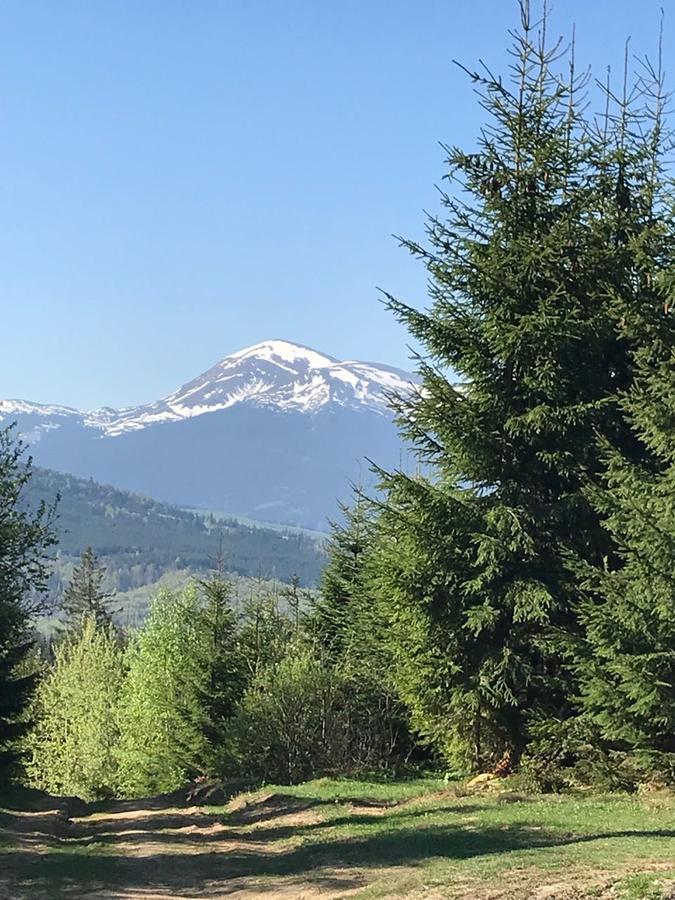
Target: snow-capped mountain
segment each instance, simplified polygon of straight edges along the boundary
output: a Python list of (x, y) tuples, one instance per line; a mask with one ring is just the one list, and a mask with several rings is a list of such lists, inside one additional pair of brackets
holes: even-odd
[(59, 427), (59, 420), (78, 421), (84, 426), (100, 429), (105, 435), (114, 436), (130, 430), (138, 430), (154, 424), (173, 422), (230, 408), (237, 404), (247, 404), (279, 410), (312, 413), (330, 404), (353, 409), (366, 408), (380, 415), (389, 416), (389, 396), (409, 391), (413, 376), (401, 370), (382, 365), (355, 361), (340, 361), (306, 347), (285, 340), (272, 340), (257, 344), (230, 355), (165, 398), (148, 404), (117, 410), (105, 407), (87, 413), (61, 405), (44, 405), (21, 400), (0, 400), (0, 420), (19, 415), (35, 416), (48, 420), (38, 429)]
[(329, 404), (352, 408), (365, 407), (379, 414), (388, 415), (387, 394), (409, 390), (411, 376), (399, 370), (384, 366), (352, 361), (342, 362), (305, 347), (284, 340), (272, 340), (255, 345), (226, 357), (214, 366), (162, 400), (132, 409), (123, 410), (111, 419), (100, 415), (100, 411), (92, 415), (92, 422), (97, 421), (107, 434), (117, 434), (127, 430), (143, 428), (152, 423), (175, 421), (226, 409), (242, 403), (279, 410), (312, 413)]
[(117, 411), (106, 407), (85, 413), (62, 405), (44, 405), (21, 400), (0, 400), (0, 423), (15, 420), (37, 463), (145, 493), (170, 502), (223, 510), (235, 514), (315, 526), (334, 513), (335, 498), (347, 496), (349, 480), (363, 481), (368, 469), (365, 456), (386, 467), (400, 463), (401, 445), (391, 419), (389, 397), (409, 391), (415, 378), (407, 372), (379, 364), (339, 360), (291, 342), (272, 339), (232, 354), (161, 400)]

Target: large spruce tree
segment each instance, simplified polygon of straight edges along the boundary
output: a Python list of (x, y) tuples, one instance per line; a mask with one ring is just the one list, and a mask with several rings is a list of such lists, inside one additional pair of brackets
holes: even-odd
[(675, 353), (664, 360), (646, 360), (643, 376), (626, 398), (625, 405), (637, 434), (662, 464), (657, 472), (653, 466), (628, 459), (614, 448), (607, 447), (608, 471), (603, 484), (591, 487), (589, 495), (620, 550), (620, 566), (605, 559), (598, 568), (583, 564), (578, 570), (587, 591), (580, 611), (587, 632), (577, 655), (582, 684), (582, 706), (610, 747), (642, 751), (665, 751), (675, 754)]
[(562, 718), (571, 713), (576, 673), (565, 665), (565, 649), (582, 628), (577, 615), (578, 579), (566, 562), (570, 553), (595, 565), (606, 559), (619, 565), (614, 544), (583, 488), (601, 477), (605, 464), (599, 440), (607, 437), (628, 459), (653, 464), (648, 450), (630, 428), (618, 397), (632, 384), (636, 354), (652, 345), (656, 331), (665, 345), (672, 345), (673, 327), (663, 295), (665, 271), (672, 265), (671, 229), (664, 205), (657, 201), (663, 145), (660, 79), (647, 68), (639, 77), (637, 91), (606, 92), (607, 110), (598, 123), (585, 117), (584, 79), (576, 78), (572, 53), (562, 67), (560, 46), (546, 47), (546, 21), (533, 22), (528, 2), (522, 0), (520, 30), (514, 35), (512, 75), (504, 81), (484, 68), (471, 75), (488, 118), (473, 152), (447, 147), (447, 186), (441, 195), (444, 213), (428, 220), (428, 243), (403, 242), (429, 271), (431, 306), (424, 312), (389, 296), (388, 304), (422, 348), (419, 363), (421, 389), (397, 404), (402, 431), (418, 450), (427, 474), (382, 473), (386, 499), (379, 521), (377, 592), (388, 619), (390, 648), (399, 687), (409, 705), (417, 728), (448, 756), (482, 766), (504, 754), (516, 760), (527, 741), (528, 720), (534, 712)]

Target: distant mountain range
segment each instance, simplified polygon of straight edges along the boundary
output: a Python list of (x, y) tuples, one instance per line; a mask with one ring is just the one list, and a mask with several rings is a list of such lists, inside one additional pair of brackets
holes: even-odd
[[(123, 626), (138, 625), (147, 614), (151, 600), (161, 587), (179, 587), (192, 579), (207, 577), (221, 561), (232, 587), (231, 601), (235, 607), (260, 594), (272, 592), (283, 606), (288, 588), (283, 585), (297, 575), (302, 592), (317, 587), (326, 560), (323, 535), (282, 526), (256, 526), (213, 514), (198, 514), (95, 482), (36, 467), (23, 496), (23, 504), (33, 509), (42, 501), (51, 504), (59, 497), (55, 527), (58, 541), (45, 595), (52, 601), (59, 601), (84, 548), (92, 546), (105, 571), (104, 589), (115, 594), (115, 607), (119, 612), (117, 619)], [(49, 635), (56, 620), (49, 616), (42, 618), (41, 630)]]
[(107, 568), (109, 576), (108, 589), (120, 592), (152, 583), (169, 570), (204, 573), (215, 568), (220, 556), (227, 572), (240, 576), (287, 582), (296, 574), (302, 585), (311, 587), (317, 583), (325, 562), (323, 542), (316, 534), (288, 528), (255, 526), (210, 514), (199, 514), (95, 482), (36, 467), (24, 494), (24, 504), (34, 509), (43, 501), (50, 506), (58, 497), (55, 527), (58, 538), (58, 558), (74, 561), (87, 546), (91, 546)]
[(20, 400), (0, 400), (0, 424), (15, 421), (37, 464), (141, 493), (172, 504), (223, 511), (229, 514), (322, 529), (336, 512), (336, 502), (349, 496), (350, 482), (367, 483), (370, 475), (366, 456), (387, 469), (400, 465), (403, 452), (388, 403), (391, 395), (409, 392), (415, 380), (410, 373), (384, 365), (354, 361), (343, 362), (289, 341), (269, 340), (231, 355), (162, 400), (123, 410), (104, 408), (89, 412)]

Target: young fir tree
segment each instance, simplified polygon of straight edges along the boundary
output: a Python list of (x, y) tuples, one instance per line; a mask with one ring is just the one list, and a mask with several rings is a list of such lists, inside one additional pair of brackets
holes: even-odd
[(164, 590), (154, 600), (149, 617), (127, 650), (126, 659), (127, 669), (122, 687), (118, 721), (120, 739), (115, 751), (118, 760), (120, 789), (125, 796), (147, 796), (174, 790), (192, 775), (206, 771), (210, 758), (206, 729), (208, 717), (205, 701), (208, 691), (209, 670), (205, 664), (205, 630), (197, 591), (191, 586), (178, 595)]
[(80, 627), (86, 619), (93, 618), (99, 627), (111, 626), (112, 620), (111, 599), (113, 595), (102, 590), (105, 576), (105, 569), (98, 561), (92, 547), (87, 547), (82, 553), (79, 563), (75, 567), (69, 584), (64, 593), (62, 608), (65, 614), (67, 626), (73, 628)]
[(205, 603), (202, 614), (204, 637), (201, 650), (206, 677), (203, 696), (205, 737), (210, 748), (211, 765), (221, 772), (228, 752), (228, 726), (246, 686), (246, 669), (239, 640), (236, 617), (231, 605), (232, 584), (224, 577), (221, 566), (210, 579), (199, 582)]
[(300, 577), (296, 574), (292, 574), (290, 583), (284, 586), (281, 591), (281, 598), (285, 603), (290, 621), (296, 635), (300, 632), (302, 623), (304, 618), (306, 602), (308, 598), (306, 593), (300, 586)]
[(92, 618), (85, 618), (80, 628), (55, 646), (55, 664), (38, 687), (32, 707), (34, 722), (27, 739), (29, 759), (26, 767), (30, 782), (35, 787), (57, 795), (76, 795), (88, 801), (113, 796), (117, 793), (117, 764), (114, 751), (118, 738), (117, 707), (123, 675), (122, 654), (112, 628), (98, 626)]
[(31, 464), (23, 458), (24, 449), (21, 443), (15, 440), (10, 429), (0, 430), (0, 782), (7, 777), (16, 758), (16, 739), (26, 729), (24, 711), (34, 684), (34, 678), (19, 673), (31, 646), (27, 628), (29, 615), (41, 609), (40, 595), (46, 584), (47, 555), (55, 540), (52, 528), (54, 509), (43, 505), (31, 512), (26, 497), (30, 486)]
[(327, 546), (328, 563), (324, 571), (318, 597), (314, 600), (308, 625), (324, 651), (334, 657), (339, 657), (348, 647), (355, 623), (356, 611), (363, 593), (364, 561), (371, 539), (370, 516), (363, 498), (358, 494), (353, 505), (340, 504), (343, 522), (331, 522), (331, 531)]
[(253, 585), (250, 595), (244, 602), (239, 626), (239, 640), (247, 677), (247, 682), (251, 680), (260, 669), (273, 668), (280, 662), (293, 635), (293, 622), (279, 609), (278, 592), (270, 588), (259, 578)]
[(313, 601), (307, 623), (308, 632), (315, 639), (325, 664), (329, 665), (340, 688), (343, 705), (343, 765), (354, 769), (392, 767), (400, 759), (409, 755), (413, 744), (407, 725), (407, 713), (392, 682), (390, 661), (385, 650), (384, 621), (377, 603), (377, 592), (371, 583), (371, 561), (376, 534), (373, 506), (357, 493), (352, 507), (342, 506), (343, 521), (333, 523), (327, 549), (328, 561), (318, 595)]
[(522, 28), (514, 39), (512, 77), (505, 82), (485, 70), (472, 76), (489, 119), (473, 153), (447, 147), (451, 189), (441, 195), (446, 215), (429, 219), (428, 246), (404, 242), (429, 270), (431, 306), (424, 312), (389, 297), (389, 305), (424, 350), (419, 364), (422, 389), (397, 404), (402, 427), (432, 475), (382, 474), (387, 497), (378, 522), (379, 593), (387, 612), (389, 641), (399, 689), (409, 705), (415, 726), (449, 757), (481, 767), (505, 754), (516, 760), (526, 742), (529, 717), (535, 712), (555, 717), (570, 715), (575, 673), (563, 665), (561, 638), (578, 634), (578, 582), (565, 563), (568, 549), (594, 564), (614, 554), (612, 541), (581, 488), (602, 473), (604, 464), (596, 436), (608, 436), (630, 460), (645, 454), (630, 429), (617, 396), (632, 383), (636, 348), (650, 342), (655, 321), (671, 341), (672, 329), (657, 288), (658, 270), (671, 264), (670, 224), (649, 200), (655, 164), (662, 150), (656, 121), (653, 129), (639, 130), (629, 97), (597, 126), (585, 122), (573, 60), (566, 80), (557, 73), (558, 48), (546, 49), (545, 22), (534, 25), (526, 0), (521, 3)]

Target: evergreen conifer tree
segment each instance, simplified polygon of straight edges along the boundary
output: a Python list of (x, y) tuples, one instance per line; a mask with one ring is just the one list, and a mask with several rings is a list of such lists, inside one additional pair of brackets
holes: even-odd
[(210, 756), (217, 770), (222, 770), (227, 752), (228, 726), (246, 686), (246, 671), (238, 634), (236, 617), (231, 605), (232, 586), (219, 568), (210, 579), (201, 581), (200, 585), (205, 601), (205, 606), (202, 613), (204, 636), (201, 652), (206, 675), (203, 700), (204, 705), (205, 735), (210, 748)]
[(82, 553), (79, 563), (75, 567), (69, 584), (64, 593), (62, 607), (66, 617), (66, 622), (69, 627), (79, 627), (88, 618), (93, 618), (99, 627), (111, 626), (112, 620), (111, 599), (113, 595), (102, 590), (106, 570), (100, 565), (92, 548), (88, 546)]
[(277, 592), (268, 588), (261, 580), (257, 580), (243, 605), (239, 627), (239, 640), (247, 674), (247, 681), (253, 678), (259, 670), (274, 667), (282, 660), (293, 634), (293, 623), (280, 611)]
[(21, 666), (27, 659), (32, 643), (25, 638), (25, 628), (12, 625), (11, 610), (0, 610), (0, 621), (5, 629), (0, 647), (0, 784), (8, 773), (17, 755), (15, 741), (24, 731), (26, 727), (24, 712), (35, 684), (35, 675), (20, 673)]
[(589, 495), (618, 546), (620, 566), (605, 558), (601, 567), (581, 566), (577, 569), (587, 590), (580, 612), (587, 630), (577, 658), (581, 675), (583, 708), (610, 746), (633, 750), (675, 752), (675, 353), (662, 362), (646, 358), (643, 376), (624, 402), (637, 434), (662, 465), (656, 472), (653, 465), (632, 461), (608, 446), (608, 471), (603, 483), (589, 488)]
[(300, 632), (305, 612), (305, 603), (307, 596), (300, 586), (300, 578), (295, 572), (291, 577), (290, 583), (282, 588), (281, 593), (281, 599), (283, 599), (288, 609), (288, 613), (293, 629), (296, 634)]
[(325, 664), (329, 665), (340, 688), (344, 707), (344, 763), (353, 767), (375, 768), (389, 766), (410, 753), (412, 742), (407, 723), (407, 713), (392, 681), (390, 660), (386, 651), (385, 620), (379, 607), (376, 585), (372, 583), (374, 574), (371, 564), (377, 534), (373, 507), (358, 491), (351, 506), (342, 505), (342, 522), (333, 522), (327, 548), (328, 561), (318, 595), (313, 601), (307, 623), (308, 631), (317, 643)]
[(327, 545), (328, 562), (324, 572), (318, 596), (313, 602), (309, 625), (310, 632), (314, 633), (324, 651), (337, 658), (348, 648), (358, 615), (358, 609), (364, 590), (365, 557), (371, 541), (370, 517), (363, 497), (357, 495), (352, 506), (341, 504), (342, 522), (332, 522), (330, 535)]
[(562, 718), (574, 712), (575, 673), (564, 665), (565, 638), (580, 634), (578, 581), (565, 562), (569, 551), (594, 564), (616, 555), (613, 543), (583, 489), (586, 482), (601, 477), (605, 464), (597, 437), (607, 437), (629, 459), (643, 459), (646, 451), (629, 427), (619, 397), (633, 382), (636, 354), (659, 334), (665, 343), (672, 343), (672, 317), (665, 316), (658, 272), (671, 266), (672, 227), (653, 197), (662, 151), (659, 91), (649, 70), (641, 81), (637, 103), (651, 95), (657, 109), (650, 122), (629, 94), (597, 125), (583, 120), (583, 80), (575, 77), (573, 57), (566, 80), (558, 74), (559, 46), (546, 47), (546, 21), (533, 22), (528, 0), (522, 0), (520, 31), (514, 36), (512, 78), (505, 81), (486, 70), (470, 73), (489, 117), (474, 153), (447, 147), (450, 187), (440, 195), (446, 214), (428, 220), (428, 245), (404, 241), (429, 270), (431, 307), (422, 312), (389, 296), (389, 306), (424, 350), (419, 362), (422, 388), (397, 403), (399, 422), (432, 474), (381, 473), (386, 499), (378, 521), (378, 590), (387, 613), (389, 642), (399, 690), (410, 706), (415, 727), (448, 756), (481, 767), (505, 754), (517, 760), (527, 740), (528, 721), (533, 712)]
[(54, 508), (43, 505), (32, 511), (27, 500), (31, 476), (31, 462), (24, 459), (24, 446), (13, 437), (11, 429), (0, 430), (0, 781), (7, 777), (16, 756), (16, 739), (25, 729), (24, 711), (34, 682), (33, 678), (18, 673), (31, 647), (27, 628), (29, 615), (39, 610), (42, 604), (41, 593), (46, 584), (47, 554), (55, 542), (53, 531)]

